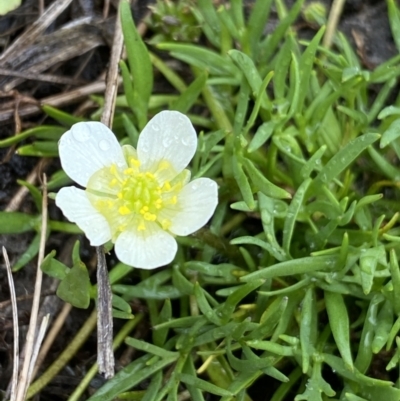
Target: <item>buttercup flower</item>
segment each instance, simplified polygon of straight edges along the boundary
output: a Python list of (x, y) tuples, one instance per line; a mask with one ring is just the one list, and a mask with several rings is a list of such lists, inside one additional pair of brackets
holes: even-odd
[(99, 246), (110, 240), (115, 243), (115, 253), (122, 262), (138, 268), (151, 269), (170, 263), (176, 254), (177, 246), (174, 235), (185, 236), (194, 232), (203, 226), (213, 214), (218, 201), (216, 182), (207, 178), (200, 178), (190, 182), (190, 171), (185, 169), (194, 155), (197, 145), (196, 133), (189, 119), (184, 115), (175, 111), (163, 111), (155, 116), (145, 127), (138, 140), (137, 151), (130, 145), (120, 146), (114, 134), (104, 125), (98, 122), (87, 122), (77, 123), (60, 138), (59, 151), (62, 166), (67, 175), (87, 190), (82, 190), (72, 186), (60, 189), (56, 197), (56, 203), (70, 221), (74, 222), (82, 229), (93, 246)]

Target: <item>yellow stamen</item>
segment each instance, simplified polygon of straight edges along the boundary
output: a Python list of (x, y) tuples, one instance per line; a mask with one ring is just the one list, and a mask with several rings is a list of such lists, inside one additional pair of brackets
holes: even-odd
[(118, 209), (120, 214), (122, 215), (126, 215), (131, 213), (131, 210), (125, 205), (122, 206), (118, 208), (120, 209)]

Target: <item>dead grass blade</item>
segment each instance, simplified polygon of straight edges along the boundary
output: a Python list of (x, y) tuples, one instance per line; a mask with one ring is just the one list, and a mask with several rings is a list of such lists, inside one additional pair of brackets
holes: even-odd
[(10, 295), (12, 307), (13, 327), (14, 340), (13, 341), (13, 371), (10, 392), (10, 401), (15, 401), (16, 397), (16, 393), (18, 380), (19, 360), (19, 329), (16, 297), (15, 288), (11, 268), (7, 252), (4, 246), (2, 248), (3, 256), (5, 261), (10, 290)]

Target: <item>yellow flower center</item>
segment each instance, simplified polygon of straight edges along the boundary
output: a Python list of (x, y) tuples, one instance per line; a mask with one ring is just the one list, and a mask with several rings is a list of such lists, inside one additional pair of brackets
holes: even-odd
[(172, 180), (163, 182), (158, 178), (162, 176), (163, 169), (173, 169), (169, 161), (161, 161), (152, 172), (145, 172), (140, 170), (140, 163), (135, 157), (131, 157), (127, 160), (128, 168), (120, 169), (114, 164), (98, 171), (90, 178), (87, 189), (88, 196), (95, 208), (107, 219), (111, 228), (113, 240), (122, 232), (133, 225), (140, 231), (146, 230), (146, 222), (157, 222), (165, 231), (172, 225), (170, 219), (162, 216), (161, 211), (168, 207), (168, 215), (178, 211), (177, 202), (179, 193), (187, 181), (189, 171), (185, 170)]

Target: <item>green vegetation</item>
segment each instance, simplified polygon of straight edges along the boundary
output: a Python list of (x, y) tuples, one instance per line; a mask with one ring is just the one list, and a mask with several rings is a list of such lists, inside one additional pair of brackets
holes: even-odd
[[(334, 35), (332, 49), (322, 46), (325, 29), (322, 25), (310, 41), (301, 40), (292, 25), (304, 8), (304, 0), (297, 0), (289, 10), (282, 0), (256, 0), (248, 16), (244, 17), (242, 0), (234, 0), (216, 9), (211, 0), (199, 0), (195, 3), (159, 1), (148, 23), (154, 34), (145, 45), (136, 31), (126, 4), (121, 11), (127, 51), (127, 63), (121, 63), (125, 95), (118, 97), (113, 129), (123, 143), (136, 145), (138, 134), (151, 116), (164, 109), (178, 110), (188, 115), (199, 132), (199, 146), (191, 168), (193, 177), (207, 176), (216, 180), (220, 188), (219, 205), (208, 227), (188, 238), (178, 238), (179, 250), (173, 265), (154, 271), (138, 271), (118, 263), (111, 272), (116, 318), (133, 318), (129, 303), (138, 297), (146, 303), (153, 333), (143, 340), (127, 337), (125, 343), (140, 351), (139, 355), (90, 397), (90, 401), (124, 400), (173, 401), (188, 393), (191, 400), (248, 401), (266, 399), (273, 401), (305, 400), (400, 401), (399, 359), (400, 301), (400, 228), (399, 221), (400, 203), (400, 97), (394, 92), (400, 72), (399, 55), (370, 71), (365, 69), (345, 36), (339, 32)], [(75, 299), (72, 279), (75, 268), (80, 293), (87, 291), (80, 306), (86, 307), (97, 291), (86, 281), (87, 274), (75, 247), (74, 267), (70, 270), (49, 254), (43, 269), (62, 280), (58, 294), (65, 299)], [(58, 139), (64, 129), (41, 126), (0, 142), (0, 146), (9, 146), (32, 136), (31, 144), (18, 147), (20, 155), (56, 157)], [(6, 223), (11, 216), (18, 223), (15, 234), (39, 229), (40, 216), (0, 213), (2, 232), (11, 226)], [(387, 1), (394, 42), (400, 52), (400, 13), (393, 0)], [(43, 110), (63, 126), (71, 126), (76, 118), (46, 106)], [(13, 270), (21, 268), (38, 253), (38, 235)], [(279, 15), (279, 24), (265, 37), (264, 31), (273, 3)], [(56, 190), (69, 181), (61, 170), (49, 179), (49, 190)], [(49, 231), (80, 232), (70, 223), (49, 221)], [(319, 6), (305, 15), (320, 24), (324, 19), (324, 10)], [(29, 189), (39, 208), (41, 203), (39, 190), (22, 182)], [(153, 91), (153, 81), (162, 82), (170, 90), (161, 93)], [(141, 279), (134, 285), (123, 282), (127, 274)]]

